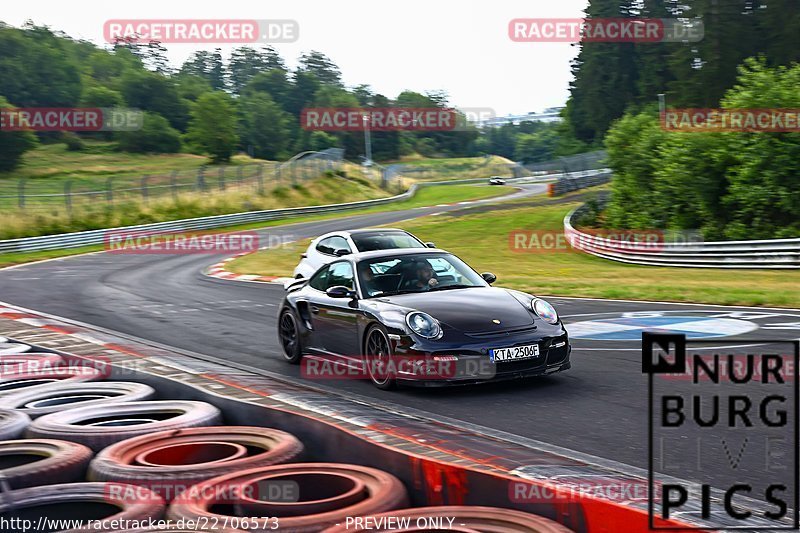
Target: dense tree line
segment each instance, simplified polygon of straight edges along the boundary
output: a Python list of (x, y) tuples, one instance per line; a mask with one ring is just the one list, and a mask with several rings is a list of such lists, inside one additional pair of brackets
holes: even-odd
[[(638, 228), (699, 229), (710, 240), (797, 237), (800, 233), (800, 218), (796, 209), (800, 202), (800, 132), (676, 132), (663, 130), (657, 112), (628, 113), (610, 129), (606, 141), (610, 165), (615, 172), (610, 203), (604, 215), (606, 225), (616, 228)], [(729, 109), (800, 108), (800, 65), (770, 68), (764, 58), (747, 60), (741, 68), (734, 87), (723, 96), (721, 106)]]
[(715, 107), (737, 77), (737, 68), (747, 57), (764, 56), (769, 66), (786, 66), (800, 59), (800, 4), (795, 0), (590, 0), (585, 16), (593, 18), (680, 18), (703, 21), (704, 37), (698, 42), (656, 43), (623, 43), (583, 42), (572, 66), (574, 78), (570, 87), (571, 96), (567, 106), (567, 117), (575, 137), (585, 142), (600, 143), (611, 124), (629, 109), (640, 109), (656, 103), (658, 93), (665, 93), (668, 104), (675, 107)]
[[(332, 60), (316, 50), (302, 55), (296, 68), (291, 69), (272, 47), (234, 49), (227, 59), (220, 50), (195, 52), (179, 69), (172, 68), (166, 58), (164, 47), (156, 42), (145, 44), (122, 40), (106, 49), (30, 23), (18, 29), (0, 23), (0, 96), (15, 107), (128, 107), (144, 111), (141, 131), (94, 134), (116, 142), (121, 151), (174, 153), (182, 150), (207, 154), (216, 162), (226, 162), (237, 150), (264, 159), (283, 159), (301, 151), (341, 147), (351, 160), (364, 155), (364, 137), (362, 132), (329, 132), (304, 130), (299, 121), (304, 107), (449, 107), (446, 94), (405, 91), (393, 98), (375, 92), (367, 85), (345, 88), (340, 70)], [(469, 128), (465, 131), (372, 132), (373, 159), (392, 160), (415, 153), (430, 157), (479, 155), (491, 152), (531, 162), (550, 157), (558, 147), (556, 129), (533, 126), (510, 126), (499, 132)], [(5, 132), (0, 135), (13, 136), (16, 141), (3, 143), (7, 149), (0, 153), (6, 168), (12, 168), (21, 153), (35, 144), (36, 136)], [(70, 135), (72, 149), (81, 149), (80, 138)], [(36, 134), (41, 139), (52, 140), (54, 135)], [(565, 145), (564, 149), (575, 151), (575, 146)]]

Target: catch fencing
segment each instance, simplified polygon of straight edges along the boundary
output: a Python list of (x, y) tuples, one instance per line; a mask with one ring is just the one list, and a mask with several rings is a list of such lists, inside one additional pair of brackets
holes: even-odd
[(62, 180), (47, 178), (0, 179), (0, 208), (7, 211), (17, 209), (24, 212), (56, 214), (62, 212), (70, 214), (76, 209), (84, 206), (104, 204), (109, 208), (131, 202), (146, 205), (150, 203), (164, 200), (176, 202), (185, 198), (218, 194), (222, 192), (238, 191), (262, 195), (281, 185), (296, 185), (319, 177), (327, 172), (338, 170), (343, 160), (343, 149), (331, 149), (326, 151), (304, 153), (284, 163), (279, 162), (218, 166), (203, 166), (190, 170), (177, 170), (141, 175), (123, 175), (109, 176), (103, 180), (79, 178)]

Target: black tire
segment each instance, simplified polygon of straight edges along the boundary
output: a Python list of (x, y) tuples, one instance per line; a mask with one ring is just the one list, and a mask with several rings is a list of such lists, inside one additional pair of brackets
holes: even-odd
[(58, 440), (45, 440), (26, 439), (22, 440), (12, 440), (0, 442), (0, 477), (7, 481), (11, 489), (17, 489), (48, 484), (66, 483), (83, 480), (88, 465), (93, 455), (89, 448), (80, 444)]
[(222, 424), (221, 411), (209, 403), (197, 401), (141, 401), (143, 402), (113, 403), (77, 408), (42, 416), (29, 425), (27, 434), (28, 438), (50, 438), (68, 440), (86, 445), (95, 451), (99, 451), (107, 446), (135, 436), (161, 431), (193, 427), (213, 426)]
[(85, 367), (77, 368), (68, 367), (64, 368), (55, 368), (51, 370), (35, 371), (12, 373), (6, 376), (0, 376), (0, 397), (5, 397), (13, 394), (43, 390), (56, 384), (79, 383), (102, 380), (103, 376), (99, 370)]
[(6, 440), (15, 439), (21, 436), (30, 423), (29, 416), (21, 412), (9, 409), (0, 409), (0, 440)]
[(291, 364), (299, 364), (303, 356), (302, 345), (300, 337), (299, 323), (294, 313), (291, 309), (285, 308), (279, 316), (278, 325), (278, 335), (284, 355), (285, 360)]
[[(386, 332), (381, 326), (376, 325), (369, 328), (365, 334), (364, 345), (365, 363), (367, 367), (367, 372), (373, 385), (382, 390), (393, 390), (397, 388), (397, 384), (391, 363), (392, 357), (391, 343)], [(384, 365), (386, 371), (381, 374), (381, 365)]]
[(101, 405), (111, 403), (128, 402), (150, 400), (155, 396), (155, 390), (148, 385), (130, 382), (90, 382), (88, 383), (54, 383), (52, 386), (11, 394), (3, 398), (3, 403), (10, 408), (23, 412), (34, 419), (44, 415), (76, 408)]
[[(12, 515), (23, 520), (32, 520), (35, 525), (41, 517), (57, 520), (84, 522), (83, 528), (63, 530), (58, 533), (112, 531), (113, 524), (144, 522), (161, 519), (166, 506), (159, 496), (145, 488), (109, 483), (67, 483), (27, 488), (9, 491), (3, 494), (4, 498), (0, 502), (0, 516)], [(105, 528), (90, 528), (89, 524), (95, 521), (104, 520)], [(9, 533), (25, 533), (20, 529), (9, 529)]]

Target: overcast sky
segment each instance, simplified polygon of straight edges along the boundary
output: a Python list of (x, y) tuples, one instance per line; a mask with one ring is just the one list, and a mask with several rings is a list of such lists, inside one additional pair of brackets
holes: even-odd
[[(495, 2), (454, 0), (404, 0), (400, 2), (381, 0), (288, 0), (203, 2), (196, 0), (138, 0), (129, 2), (42, 0), (15, 1), (4, 0), (0, 20), (17, 27), (29, 20), (99, 44), (103, 44), (103, 23), (110, 19), (293, 19), (299, 23), (300, 37), (296, 43), (274, 45), (292, 67), (299, 55), (312, 49), (326, 54), (338, 65), (348, 86), (367, 83), (377, 92), (393, 98), (403, 90), (446, 90), (452, 104), (461, 107), (490, 107), (499, 114), (520, 113), (563, 105), (567, 99), (571, 60), (577, 52), (577, 47), (562, 43), (513, 43), (508, 36), (508, 22), (515, 18), (579, 18), (588, 0), (499, 0)], [(170, 59), (177, 67), (197, 49), (214, 49), (215, 45), (171, 44), (167, 46)], [(231, 46), (222, 46), (225, 57)]]

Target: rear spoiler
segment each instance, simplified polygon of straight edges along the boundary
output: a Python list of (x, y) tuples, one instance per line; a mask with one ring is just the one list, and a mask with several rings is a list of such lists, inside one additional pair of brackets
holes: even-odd
[(288, 292), (297, 289), (309, 281), (305, 278), (297, 278), (284, 282), (284, 290)]

